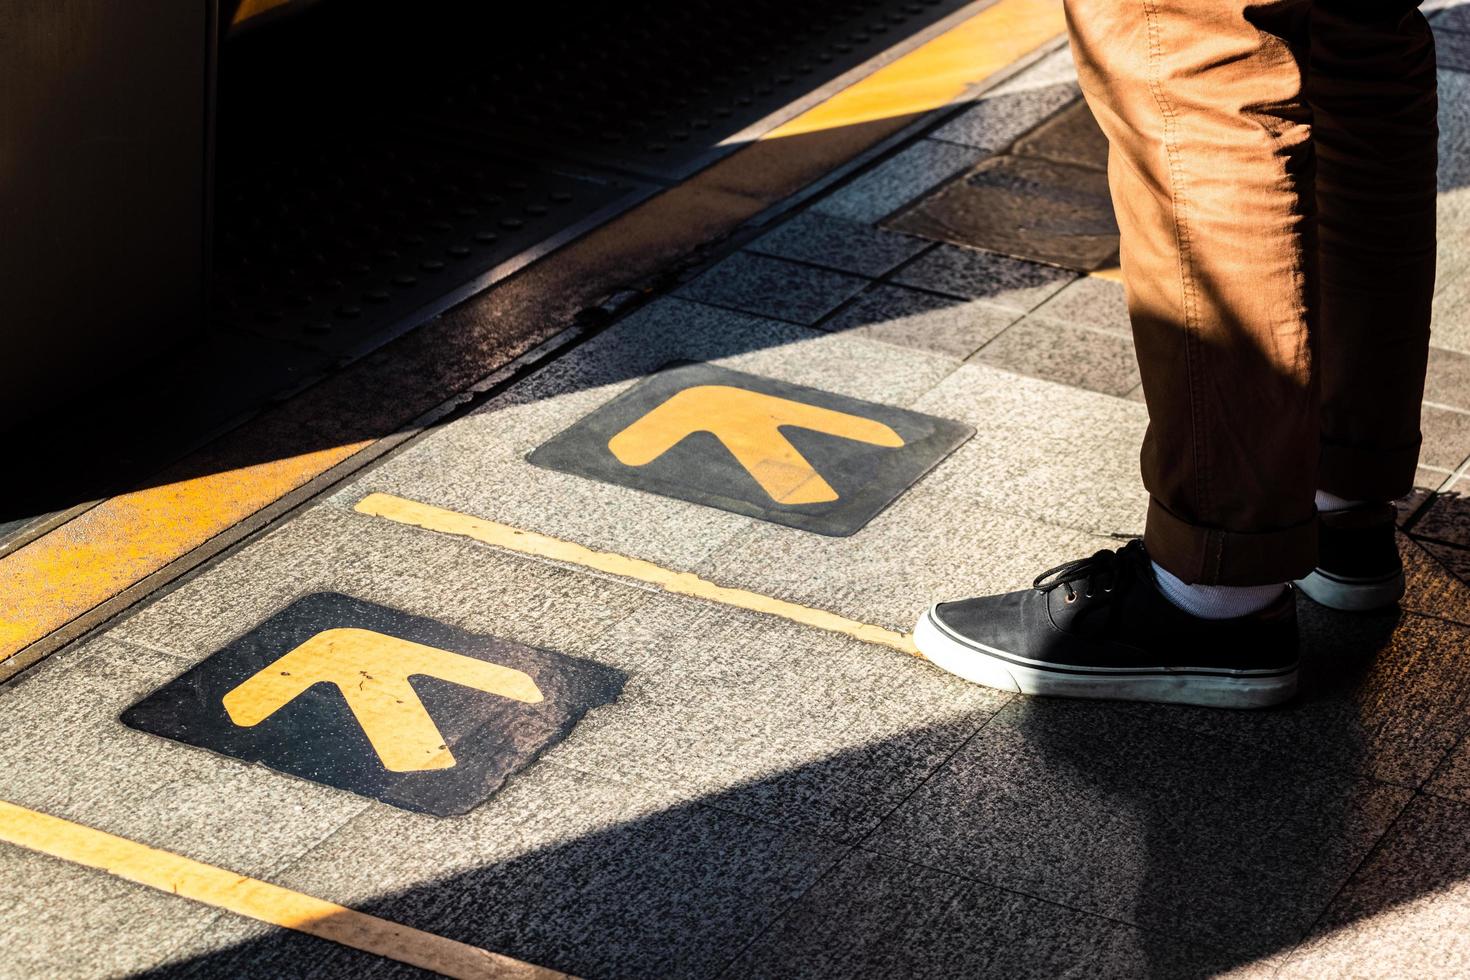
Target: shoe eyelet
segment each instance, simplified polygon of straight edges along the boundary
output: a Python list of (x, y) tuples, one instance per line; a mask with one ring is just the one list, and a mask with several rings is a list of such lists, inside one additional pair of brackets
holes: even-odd
[(1078, 596), (1074, 593), (1066, 596), (1064, 601), (1069, 604), (1075, 602)]

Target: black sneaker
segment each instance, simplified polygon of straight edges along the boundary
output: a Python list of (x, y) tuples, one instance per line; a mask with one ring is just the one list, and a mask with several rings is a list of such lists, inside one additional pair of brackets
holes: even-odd
[(1114, 551), (1104, 551), (1041, 573), (1028, 591), (937, 604), (921, 617), (913, 636), (918, 649), (936, 665), (970, 681), (1003, 690), (1028, 694), (1179, 703), (1234, 708), (1264, 707), (1287, 700), (1296, 692), (1298, 672), (1296, 602), (1289, 588), (1264, 611), (1226, 620), (1204, 620), (1182, 611), (1160, 593), (1141, 540)]
[(1395, 539), (1395, 509), (1392, 504), (1380, 503), (1321, 513), (1319, 517), (1319, 559), (1316, 569), (1295, 583), (1300, 590), (1319, 604), (1335, 609), (1349, 611), (1368, 611), (1392, 606), (1405, 592), (1405, 580), (1402, 562)]

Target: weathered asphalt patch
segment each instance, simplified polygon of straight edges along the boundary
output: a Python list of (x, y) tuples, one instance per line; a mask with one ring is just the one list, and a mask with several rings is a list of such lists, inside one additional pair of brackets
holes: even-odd
[(533, 464), (833, 536), (852, 535), (975, 432), (972, 427), (949, 420), (701, 363), (666, 366), (540, 446), (527, 457)]
[(339, 594), (319, 593), (301, 598), (122, 713), (128, 726), (376, 799), (409, 810), (447, 817), (470, 812), (548, 747), (561, 740), (590, 708), (615, 701), (626, 677), (614, 668), (459, 628)]

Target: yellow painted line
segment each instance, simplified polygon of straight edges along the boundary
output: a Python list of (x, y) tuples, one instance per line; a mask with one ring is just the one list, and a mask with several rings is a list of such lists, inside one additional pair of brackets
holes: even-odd
[(374, 492), (354, 505), (358, 512), (437, 532), (462, 536), (519, 553), (554, 560), (651, 584), (671, 593), (702, 599), (773, 616), (891, 648), (915, 656), (921, 656), (908, 635), (825, 611), (742, 589), (721, 586), (688, 572), (677, 572), (644, 560), (590, 549), (576, 543), (392, 495)]
[(726, 385), (698, 385), (678, 392), (613, 437), (608, 443), (609, 452), (625, 465), (637, 467), (654, 461), (693, 432), (707, 432), (715, 436), (775, 502), (788, 505), (836, 501), (840, 497), (781, 432), (781, 426), (792, 426), (879, 446), (900, 447), (905, 441), (887, 425), (863, 417)]
[(400, 924), (27, 808), (0, 800), (0, 840), (224, 910), (456, 978), (522, 978), (526, 980), (548, 980), (567, 976), (486, 950)]
[(763, 139), (777, 139), (861, 125), (884, 119), (915, 116), (953, 103), (981, 81), (1064, 31), (1065, 23), (1061, 0), (1001, 0), (975, 15), (767, 134)]
[(0, 560), (0, 662), (161, 568), (369, 445), (370, 439), (243, 467), (187, 478), (111, 498)]
[(386, 769), (394, 772), (421, 771), (454, 767), (457, 763), (439, 730), (409, 681), (410, 676), (428, 676), (525, 703), (540, 703), (544, 697), (532, 678), (520, 670), (359, 628), (334, 628), (319, 632), (239, 684), (223, 696), (223, 705), (235, 726), (255, 727), (317, 683), (334, 683)]
[[(649, 271), (732, 229), (904, 128), (914, 115), (949, 103), (977, 84), (1064, 32), (1060, 0), (999, 0), (963, 22), (872, 73), (705, 170), (648, 201), (504, 284), (507, 309), (528, 296), (574, 289), (606, 268)], [(150, 487), (109, 499), (0, 560), (0, 663), (106, 602), (371, 444), (370, 439), (243, 467), (222, 464), (209, 453), (224, 455), (241, 443), (262, 454), (280, 442), (264, 424), (231, 437), (165, 473)], [(368, 417), (351, 422), (362, 431), (393, 431), (408, 419), (381, 417), (370, 407)]]
[(291, 0), (243, 0), (240, 4), (232, 18), (231, 25), (236, 26), (251, 18), (286, 5)]

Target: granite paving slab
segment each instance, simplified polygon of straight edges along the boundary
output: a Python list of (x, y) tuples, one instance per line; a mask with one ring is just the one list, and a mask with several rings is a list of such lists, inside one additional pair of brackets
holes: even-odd
[(1464, 570), (1454, 567), (1452, 561), (1446, 561), (1446, 553), (1464, 553), (1460, 546), (1441, 546), (1431, 540), (1414, 538), (1408, 535), (1399, 535), (1399, 547), (1406, 574), (1406, 593), (1399, 603), (1401, 608), (1464, 625), (1470, 626), (1470, 590)]
[(1084, 276), (1075, 280), (1053, 295), (1030, 314), (1034, 318), (1040, 318), (1103, 331), (1131, 338), (1132, 332), (1123, 284), (1093, 276)]
[(1118, 234), (1105, 174), (1090, 168), (1019, 155), (1006, 155), (986, 160), (962, 178), (944, 186), (885, 223), (891, 229), (937, 240), (1084, 271), (1117, 264)]
[(972, 360), (915, 403), (929, 411), (942, 410), (977, 427), (977, 435), (927, 478), (925, 487), (1002, 512), (1103, 535), (1142, 533), (1147, 500), (1139, 472), (1138, 451), (1148, 419), (1144, 405), (1043, 380), (1023, 377)]
[(1470, 805), (1470, 735), (1467, 735), (1446, 755), (1440, 766), (1424, 787), (1424, 792)]
[(218, 920), (219, 911), (97, 871), (51, 858), (13, 845), (0, 843), (0, 964), (0, 977), (12, 980), (41, 977), (94, 978), (129, 976), (187, 958), (188, 936)]
[(1470, 973), (1470, 824), (1470, 808), (1455, 802), (1420, 796), (1411, 803), (1377, 849), (1349, 881), (1315, 928), (1313, 936), (1287, 960), (1280, 975), (1289, 978), (1367, 976), (1459, 977)]
[(1176, 940), (928, 868), (871, 853), (856, 850), (797, 902), (775, 927), (761, 937), (722, 975), (747, 978), (954, 977), (1122, 977), (1196, 975), (1205, 967), (1205, 958)]
[[(713, 975), (815, 881), (846, 850), (842, 846), (622, 782), (546, 764), (515, 779), (506, 791), (467, 817), (447, 822), (377, 806), (291, 867), (282, 883), (387, 918), (583, 977), (696, 977)], [(248, 944), (215, 971), (226, 976), (252, 962)]]
[(1185, 939), (1227, 947), (1240, 958), (1268, 956), (1289, 948), (1301, 937), (1410, 797), (1411, 791), (1296, 765), (1268, 751), (1242, 751), (1234, 741), (1203, 735), (1185, 736), (1174, 726), (1145, 721), (1112, 704), (1023, 697), (1009, 705), (895, 813), (864, 846), (981, 882)]
[(816, 212), (865, 224), (874, 224), (934, 187), (970, 168), (986, 155), (983, 150), (938, 140), (923, 139), (913, 143), (818, 201), (811, 208)]
[(1074, 272), (992, 253), (942, 244), (921, 256), (892, 276), (897, 283), (961, 298), (978, 300), (1021, 313), (1029, 312), (1079, 276)]
[(840, 272), (790, 262), (770, 256), (740, 252), (729, 256), (678, 290), (676, 296), (708, 304), (810, 326), (862, 289), (866, 279)]
[(1085, 327), (1028, 317), (1008, 328), (974, 355), (974, 360), (1026, 375), (1115, 396), (1124, 396), (1142, 382), (1132, 338)]
[(1443, 469), (1456, 470), (1470, 457), (1470, 411), (1444, 408), (1426, 404), (1421, 408), (1421, 430), (1423, 437), (1419, 461), (1425, 465)]
[(888, 284), (877, 284), (855, 298), (834, 316), (818, 325), (821, 329), (932, 352), (959, 359), (967, 358), (1016, 320), (1017, 312), (978, 301), (963, 300)]
[(870, 278), (882, 276), (929, 246), (925, 241), (864, 224), (812, 211), (795, 216), (748, 246), (748, 250), (772, 256), (805, 262)]
[(1440, 29), (1435, 31), (1435, 50), (1438, 66), (1442, 69), (1448, 69), (1463, 73), (1470, 72), (1470, 33), (1463, 30)]
[(1029, 519), (935, 491), (922, 483), (851, 539), (833, 539), (770, 528), (754, 528), (724, 545), (700, 565), (696, 572), (722, 584), (735, 585), (901, 631), (911, 631), (920, 614), (931, 602), (1026, 588), (1042, 570), (1120, 543), (1114, 540)]
[(1470, 354), (1430, 346), (1424, 396), (1426, 401), (1470, 411)]
[(1005, 83), (984, 93), (977, 102), (932, 132), (930, 137), (970, 146), (993, 153), (1007, 148), (1019, 137), (1053, 114), (1081, 98), (1070, 48), (1063, 46)]
[(430, 980), (439, 974), (322, 939), (239, 916), (223, 915), (188, 938), (173, 960), (134, 975), (133, 980), (222, 980), (249, 975), (284, 980), (312, 980), (325, 977), (350, 977), (354, 980)]
[(1470, 476), (1461, 476), (1445, 490), (1437, 495), (1429, 507), (1419, 516), (1413, 527), (1413, 533), (1453, 545), (1470, 548)]
[(1425, 542), (1425, 547), (1448, 571), (1462, 582), (1470, 582), (1470, 549), (1454, 546), (1443, 545), (1435, 542)]
[(774, 617), (673, 597), (652, 603), (609, 634), (592, 657), (630, 675), (618, 704), (589, 716), (571, 737), (544, 757), (547, 762), (670, 791), (785, 828), (848, 841), (869, 831), (1006, 700), (1006, 695), (964, 682), (908, 655)]
[(1173, 705), (1137, 705), (1131, 709), (1136, 715), (1239, 743), (1248, 751), (1276, 753), (1302, 770), (1358, 774), (1413, 789), (1424, 784), (1470, 726), (1470, 628), (1429, 616), (1395, 610), (1374, 614), (1343, 614), (1298, 598), (1302, 659), (1300, 690), (1295, 700), (1272, 711), (1241, 712)]

